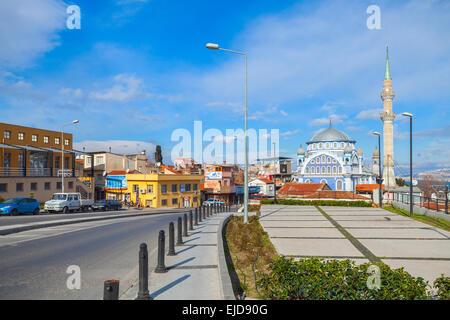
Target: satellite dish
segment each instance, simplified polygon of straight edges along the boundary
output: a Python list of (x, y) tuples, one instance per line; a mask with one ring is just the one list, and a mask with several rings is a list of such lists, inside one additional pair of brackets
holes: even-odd
[(418, 181), (416, 180), (412, 180), (412, 184), (413, 186), (417, 186), (418, 185)]
[(126, 173), (129, 173), (130, 169), (126, 169)]
[(160, 161), (159, 163), (158, 161), (156, 164), (157, 167), (160, 167), (161, 165)]
[(107, 175), (107, 172), (105, 171), (103, 171), (102, 175), (105, 176)]

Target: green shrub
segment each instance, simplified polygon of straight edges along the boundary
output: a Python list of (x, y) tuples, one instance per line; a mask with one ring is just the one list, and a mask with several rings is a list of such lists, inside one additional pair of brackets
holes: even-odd
[[(317, 258), (306, 258), (299, 261), (284, 257), (280, 257), (270, 265), (268, 274), (261, 275), (258, 284), (263, 299), (286, 300), (400, 300), (431, 299), (435, 298), (427, 290), (429, 286), (427, 281), (420, 277), (416, 278), (405, 272), (402, 268), (393, 270), (387, 265), (382, 263), (377, 264), (380, 269), (381, 284), (379, 289), (368, 289), (367, 281), (371, 274), (366, 271), (370, 263), (358, 265), (352, 260), (325, 260)], [(438, 282), (439, 298), (448, 299), (449, 279), (448, 277)]]
[(0, 203), (4, 202), (4, 200), (1, 196), (0, 199)]
[(441, 276), (434, 281), (433, 286), (436, 290), (437, 292), (436, 299), (445, 300), (450, 300), (450, 277), (444, 277), (444, 275)]
[[(372, 203), (364, 201), (356, 201), (334, 200), (307, 200), (285, 199), (277, 199), (277, 204), (288, 205), (300, 205), (323, 206), (337, 206), (360, 207), (372, 207)], [(261, 204), (273, 204), (274, 200), (272, 199), (265, 200), (261, 200)]]

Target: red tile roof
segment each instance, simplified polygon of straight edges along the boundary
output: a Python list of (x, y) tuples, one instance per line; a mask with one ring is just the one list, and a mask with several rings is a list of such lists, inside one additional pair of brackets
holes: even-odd
[[(127, 174), (126, 170), (114, 170), (110, 172), (109, 171), (108, 175), (125, 175)], [(135, 170), (129, 170), (128, 174), (132, 174), (137, 171)]]
[[(360, 184), (356, 185), (356, 191), (369, 191), (371, 192), (375, 189), (379, 189), (379, 184)], [(384, 185), (382, 185), (382, 189), (384, 190)]]
[(326, 190), (331, 190), (331, 188), (325, 183), (299, 183), (289, 182), (291, 183), (286, 183), (278, 192), (278, 194), (293, 195), (304, 195), (311, 192), (314, 192)]

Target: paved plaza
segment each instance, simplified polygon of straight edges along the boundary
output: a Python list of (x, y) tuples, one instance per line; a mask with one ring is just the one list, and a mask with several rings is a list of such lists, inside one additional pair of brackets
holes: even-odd
[(404, 267), (407, 272), (414, 276), (420, 276), (431, 283), (442, 274), (450, 277), (450, 232), (377, 208), (327, 207), (268, 205), (261, 207), (261, 224), (269, 236), (276, 249), (280, 254), (294, 258), (315, 257), (330, 259), (352, 259), (358, 263), (381, 261), (395, 268)]

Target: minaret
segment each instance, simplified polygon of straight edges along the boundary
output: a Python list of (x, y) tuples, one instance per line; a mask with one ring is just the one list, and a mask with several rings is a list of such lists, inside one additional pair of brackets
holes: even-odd
[(396, 187), (394, 168), (393, 139), (393, 124), (396, 114), (392, 112), (392, 101), (395, 96), (395, 92), (392, 91), (392, 81), (390, 71), (388, 51), (388, 47), (386, 47), (386, 58), (385, 75), (383, 83), (383, 90), (381, 94), (381, 98), (383, 102), (383, 113), (379, 116), (383, 122), (383, 145), (384, 149), (383, 160), (383, 184), (388, 188)]

